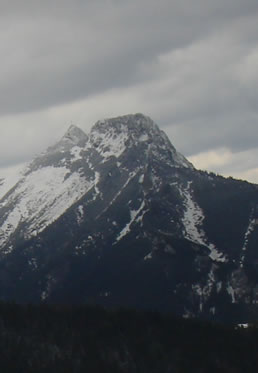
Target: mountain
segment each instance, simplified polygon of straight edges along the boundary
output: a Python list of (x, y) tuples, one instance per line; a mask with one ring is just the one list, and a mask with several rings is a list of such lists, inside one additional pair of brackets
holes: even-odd
[(233, 322), (246, 322), (256, 318), (258, 297), (257, 277), (258, 255), (256, 245), (258, 234), (258, 186), (253, 184), (196, 170), (190, 162), (173, 147), (166, 135), (151, 119), (141, 114), (136, 114), (100, 121), (95, 124), (88, 135), (75, 126), (71, 126), (61, 140), (34, 159), (26, 168), (18, 181), (0, 200), (0, 297), (5, 300), (14, 300), (22, 302), (79, 303), (97, 303), (107, 306), (124, 306), (173, 312), (183, 317), (194, 317)]

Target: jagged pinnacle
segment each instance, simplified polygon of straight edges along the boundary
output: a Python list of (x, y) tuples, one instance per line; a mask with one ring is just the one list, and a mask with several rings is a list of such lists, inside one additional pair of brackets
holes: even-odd
[(81, 142), (82, 141), (87, 140), (88, 137), (87, 136), (83, 130), (73, 124), (71, 124), (61, 141), (70, 142), (74, 144), (77, 144)]

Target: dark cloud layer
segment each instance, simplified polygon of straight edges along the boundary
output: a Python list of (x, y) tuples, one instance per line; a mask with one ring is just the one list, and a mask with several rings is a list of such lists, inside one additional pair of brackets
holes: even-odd
[(228, 2), (180, 1), (166, 1), (156, 2), (152, 0), (146, 1), (102, 1), (86, 2), (78, 1), (72, 2), (27, 2), (21, 6), (20, 2), (12, 2), (8, 10), (7, 6), (0, 16), (3, 32), (1, 40), (2, 58), (0, 101), (0, 113), (34, 110), (78, 99), (110, 88), (134, 84), (148, 78), (142, 71), (141, 67), (144, 63), (149, 64), (159, 56), (176, 48), (182, 48), (206, 37), (217, 29), (223, 27), (237, 15), (243, 16), (253, 12), (254, 2), (250, 1), (241, 6), (241, 2)]
[[(212, 165), (220, 149), (227, 149), (237, 158), (250, 150), (250, 156), (254, 157), (258, 132), (257, 119), (258, 75), (257, 71), (258, 57), (258, 38), (257, 34), (258, 12), (258, 0), (205, 0), (162, 0), (158, 2), (153, 0), (133, 0), (43, 1), (12, 1), (0, 3), (0, 50), (1, 54), (0, 73), (0, 122), (1, 130), (0, 149), (1, 166), (7, 166), (28, 159), (38, 150), (42, 149), (58, 138), (72, 119), (87, 130), (98, 118), (141, 111), (153, 117), (160, 126), (166, 130), (175, 146), (188, 156), (198, 156), (196, 160), (205, 165), (202, 157), (207, 157), (207, 166)], [(229, 158), (219, 157), (220, 171), (230, 172), (231, 164), (233, 172), (240, 172)], [(245, 163), (239, 161), (243, 172)]]

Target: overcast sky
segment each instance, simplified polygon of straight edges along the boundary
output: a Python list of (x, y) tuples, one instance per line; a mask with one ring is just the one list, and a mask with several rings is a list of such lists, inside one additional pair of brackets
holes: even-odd
[(99, 119), (131, 113), (141, 112), (151, 117), (169, 136), (174, 146), (191, 160), (196, 167), (258, 182), (258, 0), (69, 0), (24, 0), (0, 1), (0, 165), (2, 169), (15, 166), (30, 159), (60, 138), (72, 122), (87, 131)]

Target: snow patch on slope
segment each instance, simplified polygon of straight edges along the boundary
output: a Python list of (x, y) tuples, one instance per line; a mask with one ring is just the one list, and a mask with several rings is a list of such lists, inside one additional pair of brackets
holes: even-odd
[(81, 153), (82, 149), (82, 148), (78, 146), (74, 146), (70, 151), (71, 155), (73, 156), (72, 161), (72, 163), (78, 160), (82, 159), (82, 157), (80, 153)]
[(139, 142), (145, 142), (149, 140), (149, 138), (148, 134), (142, 134), (139, 138)]
[(202, 223), (204, 219), (204, 215), (202, 210), (195, 201), (193, 201), (190, 190), (191, 181), (190, 183), (189, 181), (186, 189), (179, 189), (180, 193), (184, 199), (184, 205), (185, 209), (184, 214), (182, 221), (184, 226), (185, 234), (185, 238), (194, 242), (198, 244), (203, 245), (209, 248), (210, 252), (209, 256), (213, 260), (219, 262), (225, 262), (226, 260), (223, 254), (219, 252), (216, 248), (214, 244), (208, 242), (205, 233), (201, 227)]
[(229, 284), (228, 283), (227, 290), (228, 293), (231, 297), (232, 303), (236, 303), (235, 294), (233, 287)]
[(152, 255), (153, 255), (151, 251), (150, 253), (145, 256), (144, 259), (145, 261), (148, 260), (152, 259)]
[(35, 171), (22, 179), (14, 191), (5, 201), (5, 206), (15, 206), (6, 213), (4, 222), (0, 228), (0, 247), (4, 245), (10, 236), (17, 228), (21, 223), (25, 222), (25, 237), (28, 238), (44, 230), (50, 224), (62, 215), (69, 207), (83, 196), (92, 186), (92, 182), (88, 181), (77, 172), (69, 175), (69, 169), (58, 167), (49, 166)]
[(101, 132), (96, 130), (91, 133), (91, 141), (94, 145), (99, 153), (104, 159), (103, 162), (108, 158), (113, 156), (117, 158), (124, 152), (126, 148), (125, 143), (128, 137), (128, 131), (125, 125), (121, 125), (121, 131), (117, 132), (114, 128), (110, 127), (108, 131)]
[[(209, 273), (208, 272), (208, 276), (207, 281), (205, 285), (197, 284), (192, 285), (192, 289), (194, 293), (198, 296), (199, 300), (199, 311), (202, 312), (204, 304), (207, 302), (215, 285), (215, 277), (214, 273), (215, 269), (215, 264), (213, 264)], [(215, 308), (214, 311), (215, 312), (216, 312)]]
[(144, 208), (145, 206), (145, 202), (143, 201), (140, 206), (139, 209), (135, 210), (131, 210), (130, 213), (130, 220), (122, 230), (119, 234), (117, 238), (116, 237), (116, 242), (117, 242), (130, 232), (130, 228), (133, 222), (139, 219), (136, 219), (140, 214)]
[(80, 225), (82, 223), (84, 215), (84, 212), (83, 205), (79, 205), (77, 209), (77, 223)]
[(247, 229), (245, 233), (244, 239), (244, 243), (242, 248), (242, 252), (243, 252), (241, 256), (240, 263), (240, 267), (243, 267), (243, 263), (245, 258), (245, 252), (247, 249), (250, 234), (252, 233), (255, 227), (256, 221), (252, 216), (253, 216), (253, 212), (249, 220), (249, 223)]
[(248, 228), (247, 226), (247, 230), (244, 237), (244, 244), (242, 250), (245, 251), (247, 249), (248, 241), (250, 235), (253, 231), (255, 226), (256, 221), (254, 220), (256, 219), (250, 218)]
[(101, 198), (102, 196), (102, 194), (99, 189), (97, 185), (98, 185), (100, 178), (100, 173), (96, 171), (95, 171), (94, 175), (95, 175), (94, 185), (95, 191), (94, 201), (96, 199), (98, 194), (100, 194)]

